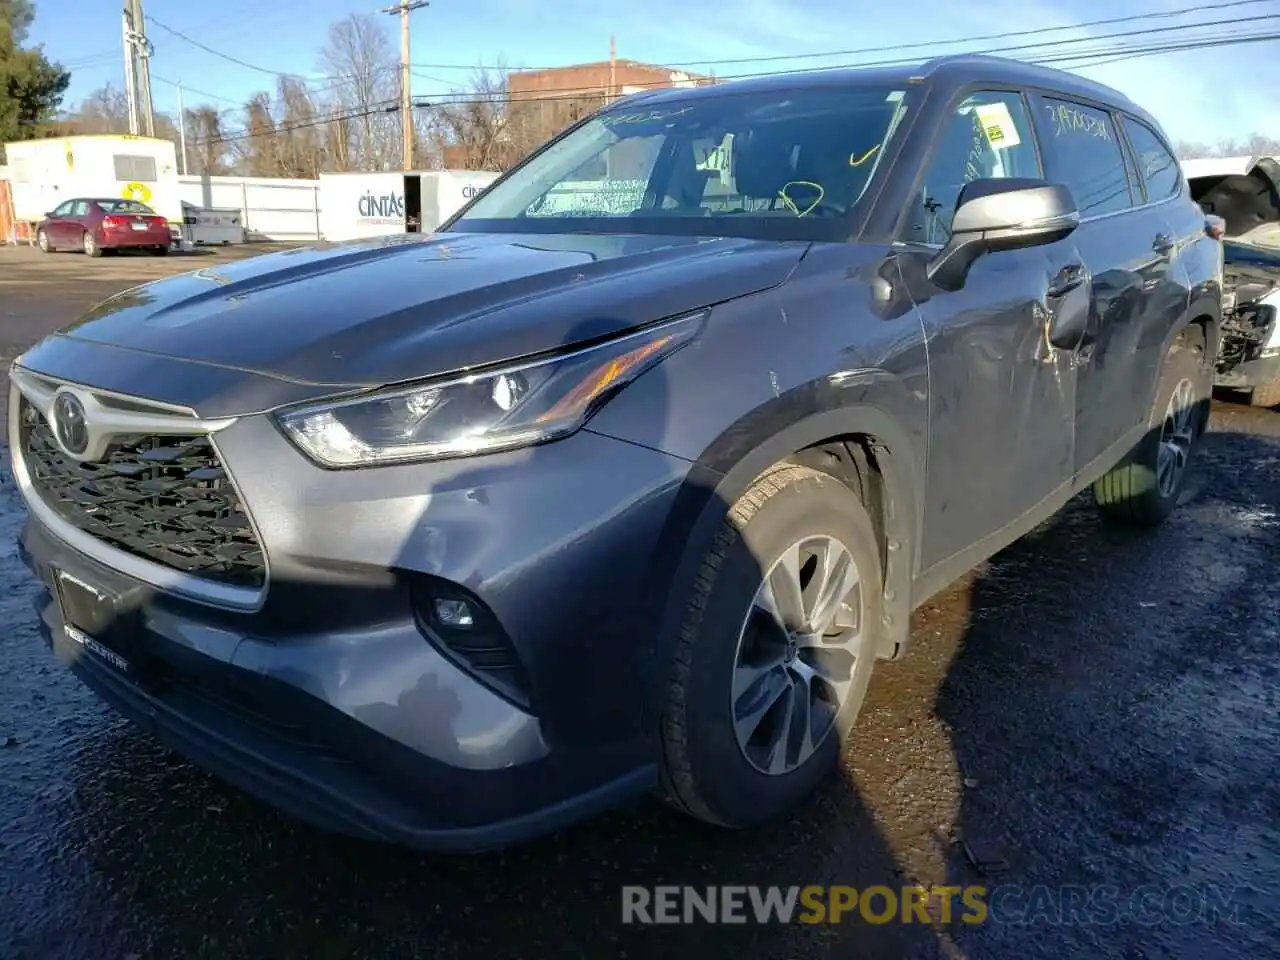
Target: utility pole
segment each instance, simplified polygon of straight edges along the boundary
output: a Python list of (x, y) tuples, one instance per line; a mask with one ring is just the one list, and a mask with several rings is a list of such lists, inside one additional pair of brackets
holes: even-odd
[(154, 115), (149, 65), (152, 48), (146, 35), (145, 20), (142, 7), (142, 0), (125, 0), (124, 19), (126, 66), (126, 89), (132, 93), (130, 127), (131, 133), (155, 137)]
[(122, 12), (122, 32), (124, 64), (125, 89), (128, 109), (129, 133), (135, 136), (140, 133), (136, 81), (136, 75), (132, 27), (129, 9), (126, 7)]
[(428, 0), (399, 0), (398, 4), (383, 8), (382, 13), (399, 14), (401, 23), (401, 98), (403, 169), (407, 171), (413, 168), (414, 129), (410, 77), (410, 12), (428, 6)]
[(185, 113), (183, 93), (183, 87), (180, 81), (176, 86), (177, 92), (179, 129), (181, 154), (181, 172), (184, 177), (187, 173), (187, 150), (185, 132)]
[(607, 103), (612, 103), (617, 97), (616, 72), (616, 36), (610, 35), (610, 49), (609, 62), (610, 66), (609, 87)]

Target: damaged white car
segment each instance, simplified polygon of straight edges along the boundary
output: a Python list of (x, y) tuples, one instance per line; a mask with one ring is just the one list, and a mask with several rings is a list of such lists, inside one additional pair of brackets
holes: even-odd
[(1220, 217), (1223, 223), (1224, 271), (1223, 324), (1214, 386), (1242, 393), (1254, 406), (1280, 407), (1280, 198), (1280, 165), (1275, 158), (1246, 157), (1188, 161), (1183, 164), (1193, 195), (1207, 213)]

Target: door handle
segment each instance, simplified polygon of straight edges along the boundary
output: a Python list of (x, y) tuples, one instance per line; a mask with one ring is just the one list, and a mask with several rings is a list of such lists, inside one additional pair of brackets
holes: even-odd
[(1076, 263), (1065, 265), (1050, 282), (1047, 291), (1049, 297), (1061, 297), (1080, 286), (1085, 280), (1087, 275), (1084, 265)]
[(1162, 255), (1168, 255), (1175, 249), (1176, 244), (1172, 236), (1166, 233), (1161, 233), (1155, 237), (1152, 247), (1154, 251)]

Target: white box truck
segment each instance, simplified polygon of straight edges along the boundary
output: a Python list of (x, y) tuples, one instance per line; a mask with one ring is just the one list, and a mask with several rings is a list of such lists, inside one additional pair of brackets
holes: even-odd
[(125, 135), (85, 135), (5, 143), (14, 216), (18, 226), (15, 237), (30, 240), (34, 235), (34, 225), (63, 201), (75, 198), (125, 198), (142, 202), (169, 221), (172, 233), (179, 236), (183, 222), (174, 143), (166, 140)]
[(496, 172), (473, 171), (395, 172), (359, 172), (321, 173), (319, 193), (321, 236), (326, 241), (344, 241), (399, 234), (433, 231), (498, 177)]

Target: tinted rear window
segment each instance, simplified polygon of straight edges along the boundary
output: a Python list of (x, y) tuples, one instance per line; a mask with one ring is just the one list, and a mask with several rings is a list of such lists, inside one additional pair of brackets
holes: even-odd
[(146, 205), (136, 201), (128, 200), (99, 200), (95, 203), (104, 211), (109, 213), (151, 215), (155, 212)]
[(1181, 183), (1180, 169), (1177, 161), (1155, 132), (1144, 124), (1129, 117), (1123, 117), (1123, 123), (1145, 185), (1148, 200), (1155, 201), (1170, 197), (1179, 191)]

